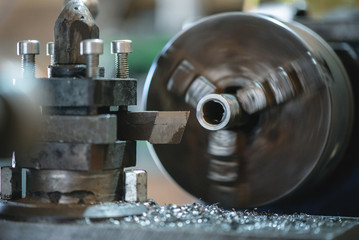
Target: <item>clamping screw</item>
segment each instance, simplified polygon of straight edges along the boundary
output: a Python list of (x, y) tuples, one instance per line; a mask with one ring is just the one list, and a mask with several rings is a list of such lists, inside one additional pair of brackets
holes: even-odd
[(54, 65), (54, 42), (48, 42), (46, 46), (46, 55), (49, 56), (50, 56), (50, 65)]
[(86, 39), (81, 42), (80, 47), (80, 54), (86, 56), (87, 66), (87, 70), (86, 75), (88, 78), (92, 78), (97, 77), (98, 73), (99, 57), (100, 54), (103, 54), (103, 41), (100, 39)]
[(115, 40), (111, 42), (111, 53), (116, 55), (115, 56), (115, 60), (116, 76), (118, 78), (129, 78), (129, 74), (128, 55), (130, 53), (132, 53), (132, 41), (130, 40)]
[(26, 40), (22, 41), (17, 42), (17, 55), (22, 56), (22, 77), (25, 78), (29, 77), (34, 78), (35, 76), (35, 55), (38, 55), (40, 52), (40, 46), (39, 41), (35, 40)]

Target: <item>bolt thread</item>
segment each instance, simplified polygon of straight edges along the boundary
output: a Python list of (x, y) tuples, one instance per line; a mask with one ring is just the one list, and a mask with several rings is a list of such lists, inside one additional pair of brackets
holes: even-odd
[(50, 58), (50, 65), (54, 65), (55, 61), (54, 55), (51, 55)]
[(97, 55), (86, 55), (87, 64), (87, 68), (86, 75), (88, 78), (94, 78), (98, 76), (98, 70), (99, 60), (99, 56)]
[(128, 58), (128, 54), (126, 53), (122, 53), (120, 54), (116, 54), (115, 61), (116, 73), (116, 77), (119, 78), (129, 78), (129, 71)]
[(36, 69), (35, 62), (35, 55), (33, 54), (24, 54), (26, 55), (22, 55), (22, 65), (21, 63), (22, 77), (23, 79), (28, 78), (34, 78), (35, 76)]

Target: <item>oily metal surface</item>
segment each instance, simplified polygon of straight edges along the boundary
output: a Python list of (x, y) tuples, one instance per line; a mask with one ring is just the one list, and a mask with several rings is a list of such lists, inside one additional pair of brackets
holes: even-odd
[(0, 203), (0, 218), (18, 221), (41, 222), (45, 221), (50, 222), (73, 221), (77, 219), (99, 219), (123, 217), (133, 215), (140, 215), (145, 212), (147, 212), (147, 208), (141, 203), (110, 202), (107, 202), (90, 205), (82, 204), (68, 204), (38, 203), (30, 202), (23, 200), (16, 202), (2, 200)]
[[(167, 206), (159, 206), (150, 202), (146, 202), (147, 210), (142, 210), (142, 214), (132, 210), (140, 210), (135, 207), (130, 208), (131, 212), (124, 215), (115, 216), (102, 219), (93, 219), (87, 218), (75, 222), (58, 224), (46, 222), (19, 222), (4, 220), (0, 220), (0, 237), (6, 239), (20, 239), (26, 237), (26, 239), (72, 239), (76, 238), (85, 239), (118, 239), (120, 235), (122, 239), (216, 239), (256, 239), (260, 240), (269, 239), (338, 239), (356, 239), (358, 235), (358, 218), (351, 218), (312, 216), (304, 214), (284, 215), (244, 211), (226, 211), (215, 205), (202, 205), (197, 203), (180, 206), (171, 204)], [(129, 202), (122, 205), (125, 211)]]
[(154, 146), (157, 156), (166, 170), (177, 183), (190, 193), (207, 202), (219, 203), (227, 207), (248, 207), (259, 206), (279, 199), (293, 192), (300, 187), (317, 183), (339, 160), (347, 141), (347, 134), (351, 129), (352, 107), (351, 91), (346, 74), (341, 64), (331, 51), (328, 46), (303, 27), (298, 25), (286, 25), (271, 18), (238, 13), (227, 13), (206, 18), (177, 36), (167, 45), (153, 65), (146, 83), (147, 110), (190, 110), (194, 112), (198, 96), (213, 93), (230, 93), (243, 87), (260, 82), (278, 68), (289, 69), (288, 75), (294, 75), (305, 87), (301, 95), (282, 104), (250, 116), (246, 124), (238, 128), (218, 133), (203, 130), (192, 113), (181, 143), (175, 146)]

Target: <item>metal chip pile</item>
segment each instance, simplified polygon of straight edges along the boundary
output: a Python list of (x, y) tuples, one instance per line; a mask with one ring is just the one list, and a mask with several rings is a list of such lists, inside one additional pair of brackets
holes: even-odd
[(264, 213), (259, 213), (255, 211), (231, 211), (225, 210), (216, 205), (204, 205), (196, 203), (180, 206), (172, 204), (164, 206), (159, 206), (153, 201), (145, 203), (149, 211), (139, 216), (130, 216), (120, 219), (110, 219), (109, 222), (116, 225), (125, 226), (141, 226), (145, 228), (156, 229), (179, 229), (221, 232), (246, 233), (257, 232), (257, 234), (266, 233), (291, 234), (334, 234), (337, 228), (339, 230), (353, 226), (353, 219), (336, 217), (312, 216), (304, 214), (283, 215)]

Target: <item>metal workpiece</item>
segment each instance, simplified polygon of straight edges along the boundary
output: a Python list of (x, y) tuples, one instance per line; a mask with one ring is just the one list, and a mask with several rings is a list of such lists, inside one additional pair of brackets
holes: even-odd
[(46, 45), (46, 55), (49, 56), (50, 56), (50, 65), (54, 65), (54, 55), (55, 49), (54, 42), (48, 42)]
[(8, 200), (16, 200), (21, 198), (22, 196), (22, 175), (21, 168), (3, 167), (1, 167), (1, 199)]
[(31, 201), (48, 203), (69, 204), (92, 204), (100, 202), (116, 201), (121, 199), (121, 186), (122, 170), (94, 171), (76, 171), (54, 170), (44, 170), (26, 169), (26, 197)]
[(84, 78), (78, 79), (67, 77), (65, 78), (41, 78), (37, 80), (42, 93), (40, 96), (39, 102), (42, 106), (49, 107), (93, 107), (112, 106), (137, 105), (137, 79), (114, 79), (102, 78), (88, 79)]
[(29, 78), (27, 77), (33, 78), (35, 77), (36, 69), (35, 60), (35, 56), (39, 54), (40, 52), (40, 45), (39, 41), (35, 40), (26, 40), (22, 41), (17, 42), (17, 55), (18, 55), (22, 57), (21, 63), (22, 71), (22, 77), (25, 78)]
[(117, 118), (115, 115), (105, 114), (104, 115), (82, 116), (60, 115), (46, 115), (42, 116), (42, 133), (39, 140), (41, 141), (58, 142), (69, 142), (103, 144), (114, 143), (117, 139)]
[[(185, 30), (170, 41), (153, 64), (145, 85), (147, 110), (163, 110), (167, 111), (188, 110), (199, 113), (188, 99), (196, 100), (203, 90), (202, 84), (196, 84), (198, 77), (202, 76), (210, 83), (203, 86), (215, 86), (200, 98), (208, 99), (213, 94), (229, 94), (236, 98), (241, 110), (239, 119), (245, 118), (239, 125), (227, 128), (234, 134), (228, 134), (228, 146), (213, 147), (217, 142), (212, 140), (214, 131), (210, 131), (199, 124), (195, 114), (191, 114), (181, 144), (170, 146), (153, 145), (156, 156), (173, 179), (191, 194), (209, 203), (219, 203), (228, 208), (244, 208), (261, 206), (281, 200), (286, 204), (278, 206), (290, 206), (294, 198), (285, 198), (289, 196), (303, 196), (303, 202), (310, 202), (311, 197), (308, 193), (311, 188), (326, 186), (326, 189), (335, 189), (334, 181), (328, 183), (325, 179), (331, 171), (344, 162), (343, 157), (351, 131), (353, 118), (353, 104), (352, 91), (347, 74), (342, 64), (329, 45), (301, 24), (283, 23), (269, 17), (242, 13), (224, 13), (205, 18)], [(224, 120), (225, 107), (229, 100), (209, 101), (210, 106), (207, 113), (215, 113), (215, 118), (208, 118), (213, 122), (218, 123)], [(235, 181), (227, 183), (219, 181), (221, 177), (226, 177), (224, 171), (228, 171)], [(233, 153), (224, 156), (224, 148)], [(203, 101), (199, 106), (205, 107), (207, 102)], [(233, 163), (233, 168), (226, 166)], [(203, 115), (198, 120), (203, 121)]]
[(117, 115), (118, 119), (118, 140), (145, 140), (153, 144), (175, 144), (180, 142), (186, 126), (189, 116), (189, 111), (165, 112), (167, 111), (159, 112), (122, 112)]
[(111, 43), (111, 53), (116, 55), (115, 56), (115, 62), (116, 78), (129, 78), (129, 74), (128, 55), (130, 53), (132, 53), (132, 41), (130, 40), (113, 40)]
[(242, 112), (241, 107), (237, 99), (234, 95), (228, 94), (209, 94), (202, 98), (199, 102), (196, 109), (196, 117), (203, 128), (213, 131), (220, 130), (240, 125)]
[(89, 10), (82, 1), (75, 0), (71, 0), (66, 3), (55, 24), (54, 31), (54, 37), (55, 49), (54, 60), (56, 65), (73, 65), (86, 64), (86, 58), (80, 54), (80, 44), (83, 40), (88, 39), (99, 39), (99, 29), (95, 23), (92, 15)]
[(23, 168), (32, 168), (40, 170), (67, 170), (84, 171), (107, 170), (119, 169), (125, 167), (132, 167), (136, 165), (136, 143), (131, 141), (119, 141), (109, 144), (72, 143), (42, 142), (38, 143), (26, 152), (17, 152), (16, 157), (16, 166)]
[(80, 46), (80, 53), (81, 55), (85, 55), (86, 59), (87, 70), (86, 73), (86, 77), (90, 78), (94, 78), (98, 76), (99, 55), (103, 54), (103, 41), (100, 39), (89, 39), (81, 41)]
[(147, 201), (147, 173), (145, 170), (133, 169), (125, 169), (124, 172), (124, 180), (125, 186), (124, 190), (125, 194), (124, 199), (127, 202), (143, 202)]

